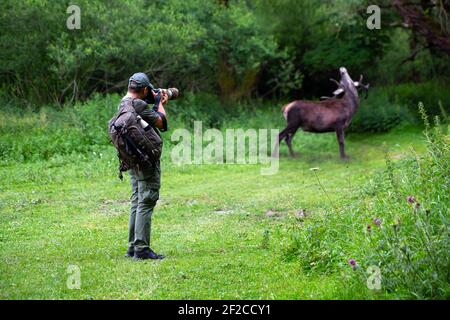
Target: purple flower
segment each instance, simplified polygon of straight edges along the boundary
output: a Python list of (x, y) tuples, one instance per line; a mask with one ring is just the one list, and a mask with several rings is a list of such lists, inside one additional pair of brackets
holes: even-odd
[(378, 226), (382, 225), (381, 224), (381, 220), (379, 218), (375, 218), (374, 220), (373, 218), (373, 223)]
[(415, 208), (418, 209), (419, 209), (421, 205), (420, 204), (414, 197), (414, 196), (411, 195), (407, 197), (407, 200), (409, 204), (415, 204)]
[(358, 267), (355, 259), (349, 259), (348, 262), (352, 268), (352, 270), (356, 270), (357, 268)]

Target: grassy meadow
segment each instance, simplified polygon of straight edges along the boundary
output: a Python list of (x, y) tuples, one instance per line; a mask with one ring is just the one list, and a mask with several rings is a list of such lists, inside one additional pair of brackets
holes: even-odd
[[(127, 175), (122, 183), (117, 177), (117, 160), (113, 146), (98, 147), (96, 151), (53, 156), (48, 159), (25, 162), (4, 161), (0, 169), (0, 270), (0, 298), (5, 299), (123, 299), (371, 299), (398, 298), (402, 295), (382, 290), (369, 290), (364, 281), (352, 275), (347, 259), (362, 259), (357, 243), (348, 242), (335, 259), (333, 267), (324, 272), (305, 269), (297, 256), (292, 255), (293, 230), (307, 223), (310, 216), (321, 215), (323, 211), (344, 208), (360, 200), (362, 187), (375, 172), (385, 167), (386, 151), (396, 161), (409, 152), (423, 153), (426, 147), (420, 128), (404, 127), (384, 134), (350, 134), (347, 139), (348, 162), (339, 161), (335, 134), (314, 135), (300, 132), (294, 139), (294, 149), (301, 154), (296, 159), (288, 158), (286, 145), (282, 145), (279, 173), (271, 176), (260, 176), (261, 165), (194, 165), (176, 166), (170, 162), (168, 145), (162, 163), (163, 177), (161, 196), (153, 217), (152, 248), (167, 255), (166, 260), (138, 262), (125, 258), (130, 189)], [(69, 265), (79, 266), (81, 279), (80, 289), (68, 289)], [(355, 219), (360, 228), (345, 231), (359, 236), (365, 232), (364, 219), (370, 219), (370, 213)], [(342, 211), (349, 219), (354, 220), (353, 213)], [(298, 218), (301, 210), (306, 212), (306, 217)], [(319, 171), (310, 171), (311, 167), (318, 167)], [(350, 234), (342, 234), (344, 240)]]

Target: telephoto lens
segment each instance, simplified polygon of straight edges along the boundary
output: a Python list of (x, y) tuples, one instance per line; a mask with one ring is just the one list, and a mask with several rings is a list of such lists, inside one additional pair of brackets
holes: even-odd
[(167, 94), (169, 100), (178, 98), (180, 94), (178, 89), (176, 88), (169, 88), (167, 89), (159, 89), (163, 92)]

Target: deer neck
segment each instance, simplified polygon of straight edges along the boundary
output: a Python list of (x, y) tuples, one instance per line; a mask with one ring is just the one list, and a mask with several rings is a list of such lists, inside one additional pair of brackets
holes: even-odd
[(350, 111), (351, 115), (353, 115), (357, 110), (359, 106), (359, 97), (357, 93), (356, 91), (356, 93), (351, 90), (348, 90), (344, 96), (344, 99), (348, 108)]

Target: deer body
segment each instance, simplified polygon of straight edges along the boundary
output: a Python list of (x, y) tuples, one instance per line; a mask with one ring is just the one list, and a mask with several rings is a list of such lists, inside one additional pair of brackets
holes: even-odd
[[(278, 143), (285, 139), (292, 157), (294, 154), (291, 143), (293, 136), (300, 127), (303, 131), (317, 133), (336, 132), (339, 145), (341, 158), (346, 159), (344, 143), (344, 131), (349, 125), (353, 116), (359, 108), (359, 99), (357, 87), (362, 87), (368, 90), (368, 87), (361, 84), (362, 76), (360, 82), (353, 82), (345, 68), (340, 68), (341, 78), (338, 89), (334, 93), (334, 97), (319, 101), (297, 100), (285, 105), (282, 110), (287, 123), (286, 128), (280, 132), (278, 139)], [(343, 98), (336, 97), (344, 92)]]

